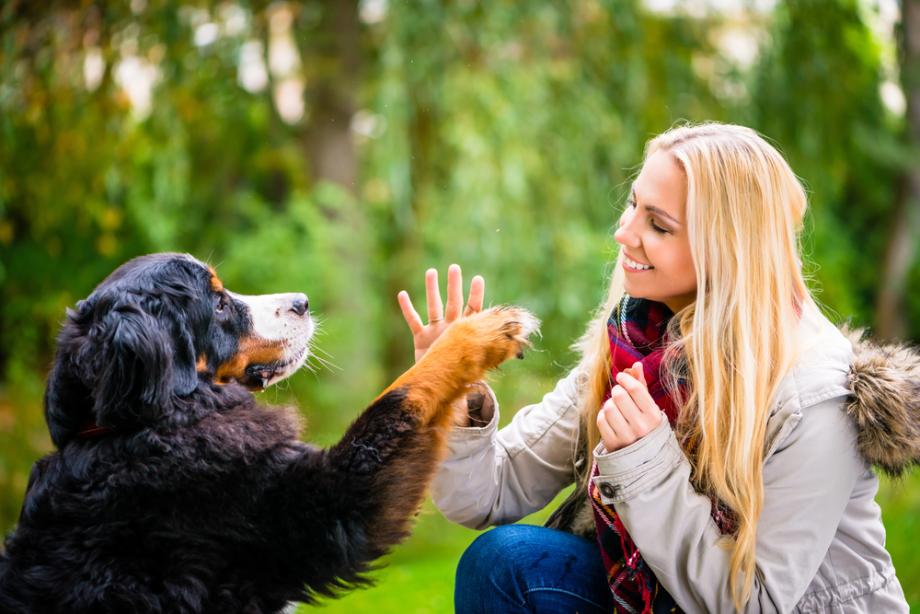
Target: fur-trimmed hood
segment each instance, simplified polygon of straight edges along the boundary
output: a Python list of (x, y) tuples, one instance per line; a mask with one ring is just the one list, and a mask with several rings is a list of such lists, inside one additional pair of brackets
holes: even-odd
[(865, 338), (863, 330), (852, 330), (844, 326), (840, 330), (852, 344), (854, 356), (848, 375), (848, 383), (852, 393), (847, 404), (847, 412), (857, 425), (859, 449), (866, 460), (893, 476), (899, 476), (920, 461), (920, 349), (901, 343), (879, 344)]

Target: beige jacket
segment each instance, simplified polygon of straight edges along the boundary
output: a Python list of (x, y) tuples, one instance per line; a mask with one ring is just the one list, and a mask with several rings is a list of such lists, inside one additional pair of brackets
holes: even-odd
[[(820, 313), (807, 311), (799, 331), (805, 347), (799, 363), (782, 382), (770, 410), (764, 478), (764, 505), (758, 528), (755, 580), (746, 612), (824, 612), (869, 613), (908, 612), (908, 607), (887, 550), (880, 509), (874, 500), (879, 484), (871, 464), (897, 474), (918, 461), (920, 450), (920, 356), (906, 347), (879, 348), (837, 329)], [(729, 553), (717, 545), (720, 534), (710, 514), (710, 499), (696, 492), (689, 481), (690, 466), (666, 418), (653, 432), (626, 448), (607, 454), (601, 446), (594, 453), (601, 474), (595, 479), (606, 503), (612, 503), (657, 579), (685, 612), (731, 612), (733, 608), (728, 582)], [(486, 427), (456, 429), (449, 441), (449, 456), (437, 474), (433, 488), (434, 502), (447, 518), (474, 529), (514, 522), (546, 505), (576, 477), (578, 424), (577, 401), (585, 376), (573, 371), (538, 403), (521, 409), (507, 427), (497, 430), (497, 403)], [(551, 519), (553, 525), (583, 534), (593, 534), (594, 527), (582, 488)]]

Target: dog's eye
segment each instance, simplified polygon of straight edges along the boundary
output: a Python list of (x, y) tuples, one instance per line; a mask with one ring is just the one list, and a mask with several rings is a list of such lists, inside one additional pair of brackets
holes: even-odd
[(223, 314), (227, 306), (226, 298), (222, 295), (218, 300), (218, 302), (215, 311), (219, 314)]

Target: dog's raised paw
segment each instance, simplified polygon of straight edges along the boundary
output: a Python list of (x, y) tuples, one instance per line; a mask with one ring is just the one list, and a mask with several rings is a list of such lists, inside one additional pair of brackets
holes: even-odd
[(526, 309), (512, 306), (498, 306), (468, 317), (456, 323), (453, 332), (456, 340), (466, 347), (474, 361), (481, 362), (477, 366), (485, 370), (493, 368), (511, 357), (523, 358), (525, 349), (531, 345), (530, 336), (539, 330), (540, 321)]

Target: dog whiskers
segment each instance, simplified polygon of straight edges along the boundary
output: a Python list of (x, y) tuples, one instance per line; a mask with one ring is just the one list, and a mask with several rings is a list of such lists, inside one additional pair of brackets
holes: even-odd
[(336, 371), (341, 372), (343, 369), (338, 365), (332, 361), (333, 356), (328, 352), (317, 346), (312, 346), (308, 348), (309, 354), (305, 366), (313, 370), (313, 365), (310, 364), (311, 359), (318, 363), (315, 367), (324, 367), (332, 371)]

